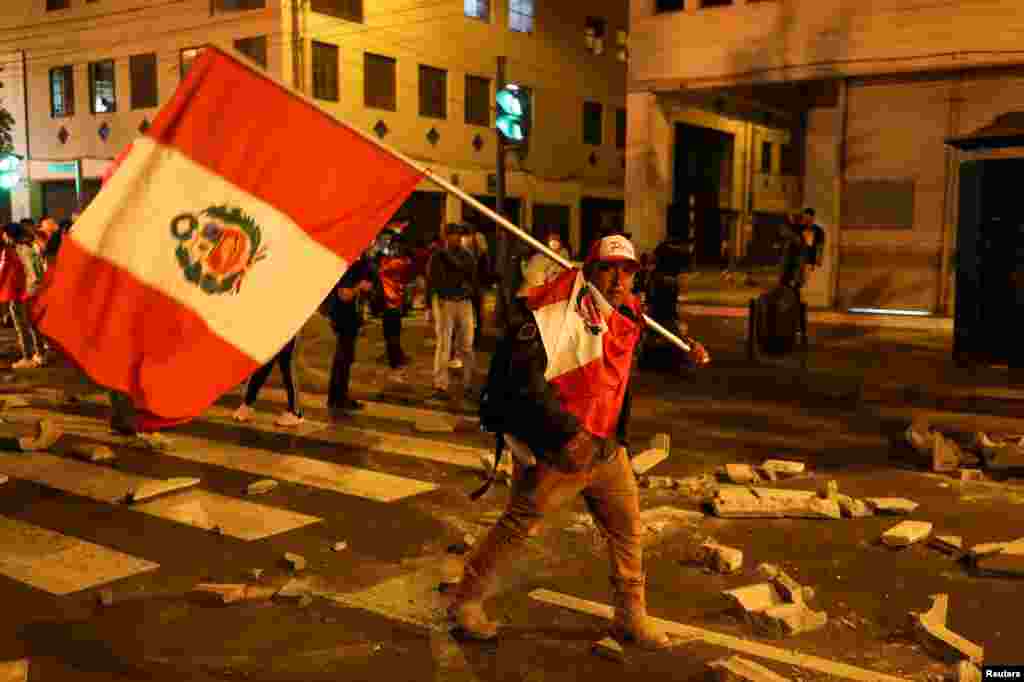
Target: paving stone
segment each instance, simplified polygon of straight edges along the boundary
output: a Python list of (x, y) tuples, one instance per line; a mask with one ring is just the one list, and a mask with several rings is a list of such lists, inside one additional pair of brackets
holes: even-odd
[(114, 460), (115, 456), (111, 448), (105, 446), (79, 442), (72, 445), (70, 449), (71, 454), (77, 459), (93, 463), (105, 462)]
[(155, 481), (146, 481), (126, 495), (126, 502), (131, 503), (137, 503), (163, 495), (183, 490), (197, 486), (200, 482), (200, 478), (182, 477)]
[(826, 612), (812, 610), (803, 603), (787, 603), (768, 608), (764, 610), (751, 613), (750, 619), (756, 631), (763, 636), (774, 637), (791, 636), (819, 629), (825, 626), (828, 620)]
[(724, 468), (725, 472), (724, 474), (725, 478), (733, 483), (742, 485), (746, 484), (759, 482), (760, 478), (753, 466), (745, 464), (727, 464)]
[(848, 495), (838, 494), (836, 499), (841, 511), (842, 516), (848, 518), (863, 518), (873, 516), (874, 513), (867, 503), (862, 500), (854, 498)]
[(611, 637), (606, 637), (594, 644), (592, 649), (595, 654), (604, 658), (618, 662), (625, 662), (625, 653), (621, 644)]
[(961, 536), (932, 536), (928, 542), (929, 546), (949, 554), (958, 556), (963, 554), (963, 540)]
[(973, 662), (966, 660), (961, 660), (957, 666), (957, 673), (956, 678), (957, 682), (981, 682), (982, 678), (981, 670)]
[(885, 514), (904, 515), (912, 513), (919, 506), (918, 503), (902, 498), (866, 498), (865, 501), (872, 510), (878, 514)]
[(823, 499), (830, 500), (837, 499), (839, 492), (838, 482), (830, 479), (831, 480), (823, 481), (819, 484), (818, 491), (818, 496)]
[(773, 471), (776, 476), (780, 478), (788, 478), (797, 476), (806, 472), (806, 465), (802, 462), (786, 460), (768, 459), (761, 465), (761, 469)]
[(700, 548), (698, 554), (700, 562), (722, 574), (731, 574), (741, 570), (743, 562), (743, 551), (715, 543), (709, 542), (703, 544)]
[(27, 682), (29, 671), (29, 659), (25, 658), (23, 659), (0, 662), (0, 682)]
[(985, 555), (977, 558), (975, 564), (979, 571), (986, 574), (1024, 576), (1024, 543), (1010, 543), (999, 552)]
[(784, 603), (774, 584), (765, 582), (725, 591), (721, 594), (735, 607), (747, 614), (758, 612)]
[(906, 547), (916, 543), (926, 538), (931, 533), (933, 526), (931, 522), (915, 521), (904, 521), (891, 528), (882, 535), (882, 542), (889, 547)]
[(304, 570), (307, 564), (306, 559), (300, 555), (288, 552), (290, 553), (285, 553), (284, 558), (285, 561), (293, 571), (298, 572)]
[(841, 519), (841, 514), (837, 500), (823, 500), (812, 492), (749, 487), (741, 488), (726, 488), (722, 487), (712, 502), (712, 508), (715, 514), (723, 518), (798, 518)]
[(997, 554), (1008, 548), (1022, 546), (1024, 546), (1024, 537), (1013, 541), (982, 543), (971, 547), (968, 553), (972, 560), (976, 561), (985, 556)]
[(275, 591), (272, 587), (243, 584), (201, 583), (193, 587), (193, 592), (213, 599), (222, 604), (230, 604), (242, 601), (255, 601), (268, 600), (274, 595)]
[(268, 493), (278, 487), (278, 481), (271, 479), (264, 479), (251, 483), (247, 488), (247, 495), (256, 495)]
[(654, 467), (667, 459), (670, 454), (664, 450), (649, 449), (631, 458), (631, 464), (635, 475), (642, 475)]
[(708, 663), (709, 677), (716, 682), (789, 682), (789, 679), (778, 674), (759, 664), (734, 655), (730, 657), (718, 659)]
[(960, 465), (961, 458), (959, 454), (960, 448), (956, 443), (940, 434), (935, 434), (931, 453), (932, 459), (932, 471), (937, 472), (947, 472), (956, 471)]
[(965, 658), (974, 663), (980, 664), (984, 656), (984, 648), (949, 630), (946, 625), (948, 610), (948, 595), (932, 595), (933, 604), (929, 611), (922, 613), (911, 613), (912, 626), (919, 642), (925, 650), (947, 662), (956, 663)]

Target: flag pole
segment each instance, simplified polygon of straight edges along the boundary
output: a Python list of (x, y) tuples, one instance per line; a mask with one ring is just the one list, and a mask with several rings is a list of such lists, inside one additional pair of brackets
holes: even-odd
[[(235, 50), (226, 49), (216, 46), (210, 46), (204, 49), (216, 51), (235, 60), (251, 69), (256, 74), (273, 82), (280, 87), (367, 141), (416, 170), (446, 191), (452, 193), (519, 239), (525, 242), (565, 268), (573, 268), (572, 263), (520, 228), (435, 172), (366, 132), (345, 122), (322, 106), (317, 101), (279, 79), (269, 74), (246, 55)], [(685, 352), (691, 352), (691, 347), (676, 335), (644, 314), (645, 323), (668, 341)]]

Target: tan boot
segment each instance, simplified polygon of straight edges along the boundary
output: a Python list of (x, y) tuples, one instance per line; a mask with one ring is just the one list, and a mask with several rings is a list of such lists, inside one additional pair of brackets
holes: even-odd
[(487, 641), (495, 639), (498, 633), (498, 628), (497, 624), (489, 620), (483, 606), (486, 589), (484, 578), (476, 573), (468, 563), (462, 578), (455, 590), (454, 600), (448, 610), (449, 616), (452, 621), (457, 634), (468, 639), (480, 641)]
[(666, 634), (653, 624), (646, 611), (644, 578), (629, 580), (618, 578), (612, 578), (615, 611), (611, 628), (612, 637), (623, 642), (631, 642), (645, 649), (662, 649), (671, 646), (671, 642)]

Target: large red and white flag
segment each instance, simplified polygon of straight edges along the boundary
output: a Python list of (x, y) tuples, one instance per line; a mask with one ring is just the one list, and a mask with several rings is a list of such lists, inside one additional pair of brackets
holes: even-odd
[(207, 48), (144, 136), (136, 140), (116, 173), (84, 212), (63, 244), (52, 277), (32, 308), (38, 327), (97, 383), (130, 395), (136, 407), (152, 416), (150, 428), (193, 418), (269, 359), (298, 332), (342, 274), (422, 180), (422, 173), (257, 71), (216, 48)]
[(614, 435), (628, 384), (635, 348), (642, 331), (642, 318), (633, 299), (625, 304), (637, 314), (635, 322), (613, 308), (587, 284), (580, 269), (567, 269), (551, 282), (527, 291), (527, 306), (533, 313), (548, 359), (545, 377), (554, 388), (563, 407), (580, 420), (584, 428), (593, 435), (605, 438)]

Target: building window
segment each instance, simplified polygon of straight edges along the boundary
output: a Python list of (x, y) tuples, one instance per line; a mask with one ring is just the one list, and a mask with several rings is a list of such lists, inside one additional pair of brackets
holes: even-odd
[(772, 156), (773, 152), (773, 147), (772, 143), (768, 141), (763, 141), (761, 147), (761, 174), (770, 174), (772, 171), (773, 160)]
[(236, 11), (245, 10), (264, 9), (266, 6), (266, 0), (217, 0), (218, 8), (222, 11)]
[(419, 65), (419, 87), (420, 115), (426, 117), (445, 119), (447, 115), (447, 71), (429, 66)]
[(267, 68), (267, 39), (265, 35), (234, 40), (235, 49), (244, 54), (265, 69)]
[(70, 9), (70, 0), (46, 0), (46, 11), (53, 11), (66, 9)]
[(464, 13), (466, 17), (476, 18), (486, 22), (490, 22), (490, 0), (464, 0)]
[(115, 68), (113, 60), (106, 60), (89, 64), (90, 103), (92, 113), (96, 114), (116, 112), (117, 108), (116, 103)]
[(604, 44), (607, 27), (606, 22), (603, 18), (593, 17), (587, 17), (584, 32), (586, 49), (593, 54), (598, 55), (604, 53)]
[(685, 4), (684, 0), (656, 0), (655, 11), (656, 13), (660, 13), (682, 11), (685, 9)]
[(602, 144), (602, 129), (603, 107), (601, 103), (585, 101), (583, 104), (583, 140), (584, 144), (599, 146)]
[(472, 75), (467, 75), (465, 79), (465, 124), (489, 127), (491, 123), (491, 108), (490, 79)]
[(68, 117), (74, 115), (74, 97), (73, 74), (72, 66), (68, 65), (50, 69), (51, 116), (56, 117)]
[(392, 111), (397, 111), (397, 87), (396, 60), (390, 57), (368, 53), (364, 53), (364, 104), (368, 107)]
[(312, 48), (313, 96), (317, 99), (337, 102), (340, 98), (339, 87), (339, 49), (336, 45), (313, 41)]
[(130, 83), (131, 93), (130, 97), (132, 110), (156, 107), (158, 103), (157, 55), (153, 53), (130, 56)]
[(534, 17), (534, 0), (509, 0), (509, 29), (516, 32), (533, 33)]
[(619, 149), (625, 149), (627, 137), (626, 135), (627, 117), (627, 110), (623, 108), (618, 108), (616, 111), (616, 147)]
[(363, 10), (363, 4), (362, 0), (311, 0), (311, 7), (312, 11), (330, 15), (339, 18), (354, 22), (362, 23), (364, 19)]
[(193, 48), (187, 48), (180, 51), (180, 65), (181, 77), (184, 78), (187, 74), (195, 60), (203, 49), (203, 47), (197, 47)]

